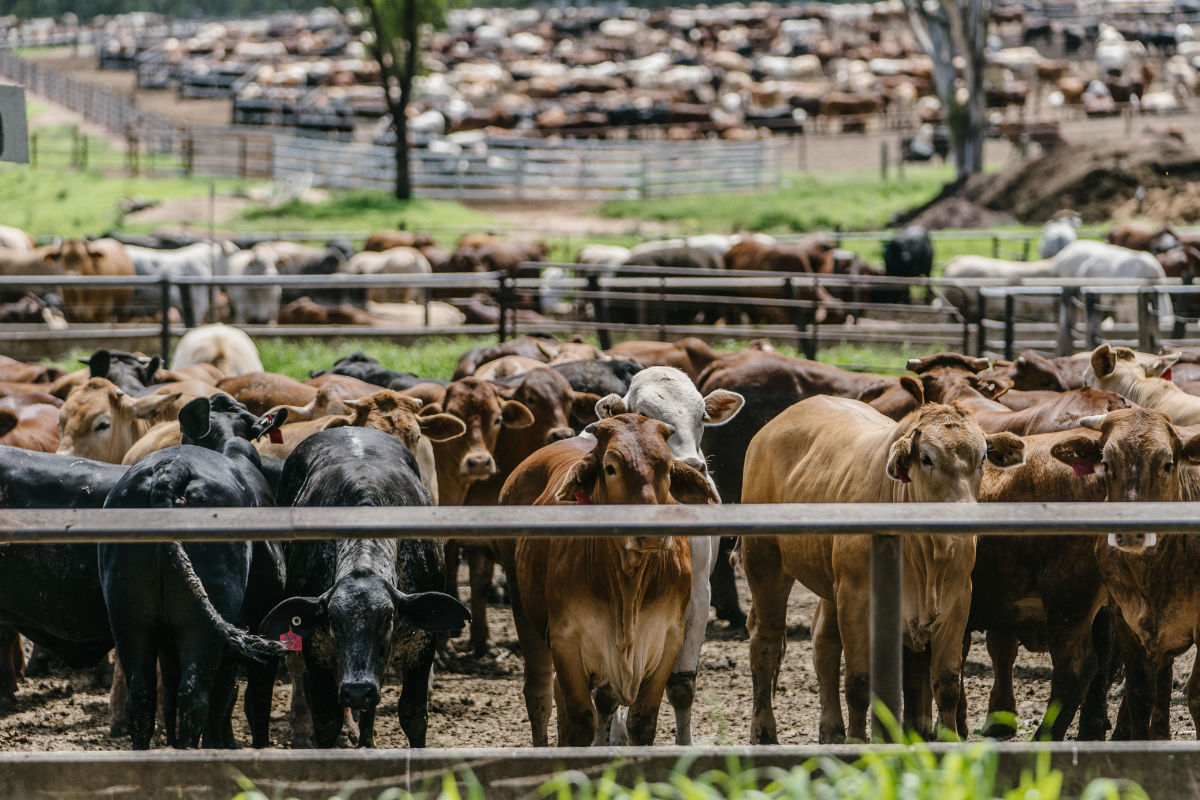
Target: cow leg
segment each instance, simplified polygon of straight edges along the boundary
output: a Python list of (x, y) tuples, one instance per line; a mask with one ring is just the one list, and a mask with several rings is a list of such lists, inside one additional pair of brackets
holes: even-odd
[(842, 649), (835, 604), (825, 599), (820, 599), (814, 612), (812, 628), (814, 666), (818, 679), (820, 706), (819, 739), (820, 743), (839, 743), (845, 741), (845, 726), (843, 721), (840, 688), (840, 672)]
[(149, 750), (154, 731), (157, 694), (156, 650), (147, 637), (124, 635), (118, 645), (118, 658), (128, 694), (129, 727), (134, 750)]
[[(968, 727), (967, 720), (967, 695), (963, 673), (960, 671), (959, 677), (960, 701), (958, 708), (957, 721), (957, 727), (960, 732), (967, 731)], [(969, 630), (964, 633), (962, 652), (962, 662), (964, 665), (969, 655), (971, 643), (971, 631)]]
[(247, 665), (247, 679), (243, 707), (252, 738), (252, 747), (257, 748), (270, 747), (270, 710), (275, 677), (278, 671), (278, 659), (268, 659), (266, 663), (253, 662)]
[(1104, 740), (1109, 723), (1108, 718), (1108, 693), (1112, 677), (1117, 666), (1110, 619), (1110, 612), (1107, 606), (1102, 606), (1094, 619), (1091, 627), (1092, 645), (1097, 661), (1097, 669), (1090, 682), (1080, 710), (1078, 740)]
[(431, 643), (423, 651), (413, 667), (405, 670), (402, 676), (401, 693), (398, 704), (399, 722), (408, 740), (410, 748), (422, 748), (426, 746), (428, 715), (428, 704), (433, 664), (433, 647)]
[(177, 653), (171, 647), (158, 653), (159, 664), (157, 681), (161, 695), (159, 701), (161, 714), (159, 721), (163, 728), (168, 746), (177, 747), (176, 727), (177, 723), (177, 689), (181, 672)]
[[(1186, 688), (1186, 698), (1189, 712), (1193, 720), (1195, 730), (1200, 732), (1200, 667), (1200, 649), (1198, 649), (1196, 657), (1193, 662), (1193, 667), (1189, 676)], [(1200, 642), (1200, 635), (1196, 639)]]
[(597, 730), (592, 745), (597, 746), (627, 744), (627, 742), (613, 742), (611, 735), (614, 718), (619, 706), (617, 699), (611, 689), (607, 687), (601, 687), (594, 692), (593, 699), (598, 717)]
[(913, 731), (928, 742), (933, 735), (932, 710), (933, 697), (930, 680), (931, 648), (927, 647), (921, 651), (915, 651), (905, 646), (902, 653), (903, 719), (904, 728)]
[[(986, 634), (986, 644), (994, 675), (993, 683), (989, 697), (987, 726), (983, 735), (994, 738), (1010, 738), (1016, 734), (1015, 722), (1016, 710), (1013, 669), (1018, 654), (1019, 642), (1016, 637), (996, 631), (990, 630)], [(997, 719), (996, 714), (1012, 715), (1013, 721)]]
[(943, 609), (944, 617), (934, 625), (933, 634), (930, 646), (931, 653), (929, 675), (932, 690), (938, 713), (938, 730), (964, 738), (967, 732), (957, 728), (959, 704), (966, 699), (961, 693), (961, 677), (963, 661), (961, 644), (965, 631), (968, 610), (971, 594), (968, 586), (958, 609)]
[[(548, 644), (533, 628), (515, 603), (513, 608), (519, 643), (525, 664), (523, 690), (527, 713), (531, 726), (533, 747), (548, 747), (548, 727), (551, 708), (554, 677), (554, 664)], [(563, 712), (560, 704), (558, 712), (561, 723)]]
[[(30, 677), (41, 677), (49, 675), (56, 662), (56, 657), (47, 649), (35, 643), (32, 652), (29, 658), (24, 671), (25, 676)], [(105, 680), (105, 685), (109, 682)]]
[(786, 607), (793, 580), (783, 572), (778, 546), (772, 539), (756, 539), (744, 541), (746, 570), (751, 592), (751, 609), (748, 621), (753, 704), (751, 744), (777, 744), (777, 728), (773, 708), (773, 695), (785, 646), (786, 626)]
[(113, 663), (112, 679), (109, 697), (110, 726), (109, 737), (120, 738), (130, 735), (128, 681), (122, 668), (120, 660), (116, 658), (114, 650), (108, 657)]
[(343, 711), (337, 702), (337, 687), (335, 678), (328, 670), (306, 659), (305, 684), (311, 711), (314, 743), (319, 748), (331, 748), (335, 746), (343, 725)]
[(360, 711), (358, 722), (359, 733), (356, 746), (359, 748), (374, 748), (374, 727), (377, 708), (376, 704)]
[(16, 708), (15, 694), (18, 682), (23, 675), (24, 667), (24, 656), (18, 631), (12, 625), (0, 624), (0, 711), (10, 711)]
[(1125, 689), (1121, 705), (1121, 713), (1125, 718), (1118, 717), (1118, 727), (1113, 735), (1114, 739), (1144, 740), (1149, 738), (1149, 716), (1153, 698), (1152, 670), (1149, 663), (1149, 656), (1137, 641), (1118, 611), (1112, 615), (1117, 633), (1117, 637), (1125, 664)]
[[(1057, 741), (1063, 740), (1097, 671), (1097, 657), (1093, 646), (1091, 621), (1076, 625), (1070, 629), (1056, 623), (1053, 618), (1048, 618), (1047, 625), (1049, 647), (1052, 665), (1051, 689), (1047, 714), (1035, 734), (1035, 741), (1050, 737)], [(1057, 714), (1051, 726), (1050, 709), (1055, 709)]]
[(292, 728), (291, 745), (293, 749), (314, 747), (314, 724), (307, 691), (305, 660), (301, 652), (289, 652), (284, 658), (291, 682), (292, 690), (289, 713)]
[(1173, 658), (1156, 659), (1157, 666), (1153, 674), (1153, 703), (1151, 708), (1150, 725), (1150, 739), (1170, 740), (1170, 703), (1173, 680)]
[[(847, 738), (867, 741), (867, 720), (870, 707), (870, 638), (868, 629), (869, 611), (869, 586), (857, 585), (849, 580), (843, 580), (837, 588), (836, 605), (845, 663), (845, 693), (848, 715)], [(865, 568), (860, 576), (864, 580), (867, 576)], [(893, 714), (898, 714), (898, 709), (890, 709)]]
[[(213, 692), (218, 670), (225, 655), (225, 647), (208, 636), (196, 637), (195, 643), (183, 642), (180, 647), (181, 675), (178, 683), (177, 746), (184, 748), (195, 748), (199, 746), (208, 723), (210, 702), (214, 699)], [(222, 696), (217, 702), (224, 702)]]
[(237, 676), (238, 666), (231, 652), (227, 650), (214, 674), (208, 707), (208, 715), (202, 741), (204, 747), (212, 749), (233, 749), (235, 745), (232, 726), (232, 714), (236, 705), (237, 693)]
[(716, 611), (716, 618), (730, 622), (730, 627), (737, 628), (744, 627), (747, 623), (747, 617), (740, 607), (737, 594), (734, 568), (730, 559), (737, 541), (736, 537), (721, 537), (716, 563), (710, 579), (711, 595), (711, 602)]
[(719, 537), (689, 537), (692, 563), (692, 587), (686, 614), (682, 645), (666, 687), (667, 697), (675, 713), (677, 745), (692, 745), (691, 718), (700, 654), (706, 631), (711, 592), (709, 575), (714, 567), (719, 546)]
[[(565, 640), (561, 638), (552, 645), (555, 678), (561, 691), (561, 702), (558, 708), (561, 736), (557, 746), (587, 746), (596, 738), (597, 720), (588, 678), (580, 659), (580, 646), (578, 641)], [(633, 726), (631, 718), (629, 727), (632, 736)]]
[(467, 554), (470, 588), (470, 609), (472, 617), (470, 624), (470, 642), (474, 658), (484, 658), (493, 646), (489, 639), (489, 633), (487, 619), (488, 595), (493, 582), (494, 569), (495, 563), (488, 553), (476, 548), (468, 548)]
[(654, 744), (658, 720), (663, 694), (671, 674), (671, 667), (665, 664), (643, 682), (635, 699), (629, 710), (627, 725), (630, 744), (638, 746), (648, 746)]

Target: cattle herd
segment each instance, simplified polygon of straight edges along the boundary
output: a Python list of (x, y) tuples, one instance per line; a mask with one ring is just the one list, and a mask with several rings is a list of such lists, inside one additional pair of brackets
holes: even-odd
[[(623, 342), (604, 352), (581, 340), (528, 336), (463, 353), (451, 381), (431, 380), (352, 353), (301, 381), (264, 371), (252, 339), (233, 327), (197, 327), (179, 342), (168, 370), (158, 357), (99, 349), (76, 373), (4, 358), (0, 363), (0, 503), (9, 508), (308, 507), (830, 502), (1163, 501), (1200, 499), (1200, 355), (1189, 349), (1151, 355), (1105, 344), (1092, 352), (1052, 360), (1029, 350), (1010, 363), (943, 353), (910, 360), (904, 376), (859, 373), (782, 354), (762, 339), (739, 351), (717, 351), (701, 340)], [(496, 561), (501, 564), (524, 665), (524, 696), (532, 744), (652, 743), (663, 694), (675, 712), (675, 742), (688, 745), (709, 612), (749, 631), (753, 718), (729, 721), (755, 744), (778, 741), (773, 702), (783, 651), (787, 597), (797, 580), (818, 596), (811, 636), (820, 703), (819, 741), (865, 738), (869, 699), (868, 560), (862, 536), (747, 537), (740, 541), (668, 535), (619, 539), (413, 540), (0, 546), (0, 702), (11, 708), (25, 664), (22, 636), (35, 645), (32, 662), (91, 668), (116, 649), (111, 705), (113, 734), (149, 748), (158, 716), (173, 747), (235, 746), (231, 721), (241, 673), (252, 745), (267, 746), (272, 690), (283, 661), (292, 682), (291, 745), (334, 747), (353, 725), (359, 746), (371, 746), (382, 687), (399, 682), (398, 722), (412, 747), (425, 745), (433, 667), (450, 634), (468, 628), (471, 658), (489, 659), (488, 598)], [(1051, 654), (1053, 676), (1043, 733), (1062, 740), (1077, 717), (1080, 739), (1168, 738), (1172, 662), (1197, 641), (1195, 581), (1200, 554), (1189, 535), (916, 537), (904, 542), (904, 722), (921, 733), (968, 734), (962, 667), (972, 631), (984, 631), (994, 670), (987, 733), (1011, 736), (1017, 647)], [(752, 602), (747, 619), (734, 589), (735, 565), (744, 569)], [(1187, 708), (1200, 718), (1199, 672), (1187, 683)], [(460, 557), (470, 574), (468, 606), (457, 600)], [(1109, 685), (1125, 675), (1119, 711), (1108, 714)]]

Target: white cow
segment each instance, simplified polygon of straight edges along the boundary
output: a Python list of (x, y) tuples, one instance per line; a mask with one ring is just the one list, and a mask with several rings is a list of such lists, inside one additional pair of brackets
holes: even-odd
[[(726, 424), (740, 411), (745, 401), (741, 394), (719, 389), (703, 397), (685, 373), (673, 367), (655, 366), (635, 374), (625, 397), (611, 394), (598, 401), (595, 412), (602, 419), (625, 413), (636, 413), (666, 422), (674, 428), (667, 444), (675, 457), (702, 472), (716, 491), (700, 446), (704, 427)], [(692, 586), (684, 632), (684, 640), (667, 688), (668, 698), (676, 714), (676, 745), (691, 745), (691, 715), (700, 651), (705, 635), (711, 596), (709, 579), (716, 562), (720, 537), (709, 537), (689, 537), (692, 565)], [(628, 744), (623, 716), (613, 720), (609, 740), (610, 744)]]
[[(1054, 275), (1065, 278), (1091, 278), (1101, 282), (1105, 279), (1127, 279), (1160, 280), (1165, 278), (1165, 272), (1155, 257), (1149, 253), (1091, 240), (1079, 240), (1066, 247), (1053, 258)], [(1174, 322), (1171, 302), (1169, 296), (1163, 295), (1159, 297), (1158, 312), (1160, 327), (1169, 327)], [(1134, 314), (1129, 314), (1129, 318), (1136, 318)]]
[(175, 350), (171, 365), (175, 369), (205, 363), (216, 367), (224, 377), (233, 377), (247, 373), (263, 371), (263, 366), (257, 349), (250, 337), (237, 328), (221, 324), (215, 324), (192, 329), (181, 338)]
[(20, 229), (13, 227), (0, 225), (0, 246), (14, 252), (26, 253), (31, 252), (35, 249), (35, 244), (31, 236), (26, 232)]
[[(226, 241), (211, 243), (197, 243), (173, 250), (164, 250), (125, 245), (139, 275), (157, 275), (166, 274), (172, 277), (208, 277), (228, 274), (228, 257), (237, 251), (236, 246)], [(172, 304), (181, 310), (186, 325), (191, 326), (202, 323), (208, 315), (210, 286), (193, 286), (172, 292)]]
[(1051, 258), (1078, 238), (1077, 229), (1083, 222), (1076, 212), (1062, 212), (1044, 225), (1039, 247), (1039, 256), (1043, 259)]
[[(229, 286), (226, 291), (232, 309), (234, 322), (238, 324), (264, 324), (274, 321), (280, 308), (282, 290), (279, 285), (262, 286)], [(240, 251), (229, 256), (227, 263), (229, 275), (234, 277), (251, 276), (277, 277), (279, 273), (274, 251), (266, 247), (256, 246), (252, 249)]]
[[(396, 247), (384, 251), (356, 253), (343, 264), (342, 271), (348, 274), (372, 275), (393, 274), (432, 274), (431, 264), (419, 250), (409, 247)], [(388, 289), (370, 289), (368, 296), (373, 302), (399, 302), (418, 303), (424, 299), (425, 290), (417, 287), (403, 287)]]

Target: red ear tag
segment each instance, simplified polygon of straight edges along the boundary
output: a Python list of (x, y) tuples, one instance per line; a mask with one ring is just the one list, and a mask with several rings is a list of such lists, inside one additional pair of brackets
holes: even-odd
[(897, 479), (903, 484), (911, 483), (911, 479), (908, 474), (907, 469), (898, 465), (896, 471)]
[(269, 441), (275, 444), (283, 444), (283, 438), (281, 429), (277, 427), (269, 429), (268, 433)]
[(1083, 457), (1077, 457), (1072, 464), (1074, 472), (1077, 477), (1084, 477), (1088, 475), (1094, 474), (1095, 470), (1091, 462)]
[(1163, 372), (1161, 377), (1165, 380), (1170, 381), (1172, 380), (1172, 369), (1168, 368), (1165, 372)]
[(588, 505), (592, 504), (590, 498), (581, 490), (577, 490), (574, 495), (574, 498), (577, 503), (581, 505)]
[(288, 631), (280, 635), (279, 639), (285, 646), (286, 650), (299, 652), (303, 649), (303, 641), (302, 637), (294, 632), (290, 625)]

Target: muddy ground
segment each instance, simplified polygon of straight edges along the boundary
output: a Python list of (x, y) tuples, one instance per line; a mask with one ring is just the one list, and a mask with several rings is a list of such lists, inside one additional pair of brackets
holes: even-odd
[[(529, 746), (530, 734), (521, 693), (522, 665), (510, 610), (497, 604), (488, 610), (496, 656), (481, 661), (455, 654), (446, 668), (437, 670), (430, 708), (428, 745), (432, 747), (492, 746)], [(0, 719), (0, 750), (87, 750), (128, 749), (128, 741), (108, 737), (107, 689), (96, 687), (87, 673), (63, 673), (44, 678), (28, 678), (19, 686), (17, 710)], [(703, 650), (693, 722), (694, 740), (699, 744), (743, 744), (748, 742), (751, 708), (748, 643), (744, 631), (731, 631), (726, 623), (711, 620)], [(815, 602), (813, 596), (797, 584), (789, 602), (788, 641), (775, 702), (781, 744), (815, 744), (819, 711), (816, 682), (811, 662), (810, 621)], [(1029, 738), (1049, 695), (1050, 665), (1048, 656), (1021, 651), (1016, 668), (1018, 711), (1021, 737)], [(992, 673), (981, 635), (976, 635), (966, 667), (970, 727), (976, 739), (984, 721)], [(393, 683), (386, 687), (376, 725), (377, 747), (405, 747), (407, 742), (395, 718), (399, 688)], [(1172, 728), (1175, 738), (1192, 739), (1195, 733), (1181, 694), (1193, 661), (1187, 654), (1177, 662), (1172, 708)], [(275, 746), (286, 746), (291, 736), (287, 716), (291, 685), (280, 679), (274, 694), (271, 734)], [(664, 700), (657, 736), (658, 743), (674, 743), (674, 714)], [(249, 734), (239, 707), (233, 719), (238, 740), (248, 747)], [(745, 582), (739, 575), (739, 589), (744, 610), (750, 606)], [(1110, 717), (1114, 716), (1119, 685), (1113, 689)], [(466, 637), (454, 643), (466, 651)], [(160, 732), (154, 746), (165, 746)], [(459, 579), (465, 585), (465, 569)]]

